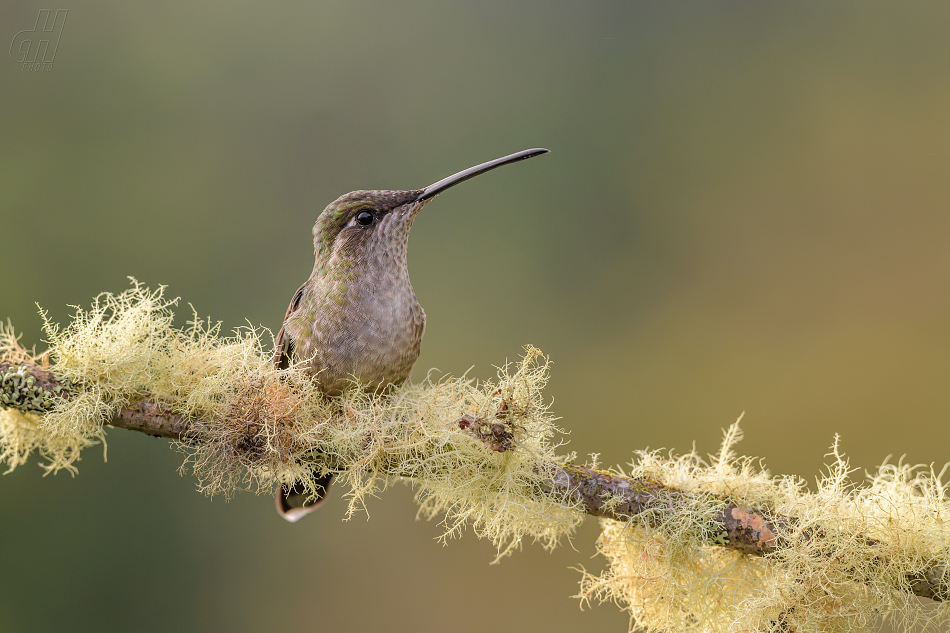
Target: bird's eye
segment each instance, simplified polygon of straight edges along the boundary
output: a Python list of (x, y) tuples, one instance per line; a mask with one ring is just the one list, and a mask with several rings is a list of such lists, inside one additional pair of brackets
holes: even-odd
[(374, 217), (372, 213), (368, 211), (360, 211), (356, 217), (356, 221), (362, 226), (366, 227), (372, 224), (374, 220)]

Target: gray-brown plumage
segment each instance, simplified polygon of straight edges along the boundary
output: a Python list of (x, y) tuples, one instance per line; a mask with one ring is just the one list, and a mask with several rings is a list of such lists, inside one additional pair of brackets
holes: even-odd
[[(408, 274), (407, 255), (409, 231), (419, 211), (437, 194), (454, 185), (491, 169), (548, 152), (540, 148), (523, 151), (472, 167), (417, 191), (355, 191), (338, 198), (321, 213), (313, 228), (315, 263), (311, 276), (295, 293), (275, 342), (274, 363), (279, 368), (301, 365), (314, 376), (324, 394), (333, 397), (354, 384), (376, 391), (405, 382), (418, 356), (425, 327), (425, 314), (415, 296)], [(280, 487), (277, 494), (277, 512), (294, 522), (317, 507), (324, 497), (333, 476), (322, 479), (323, 495), (309, 502), (302, 486)]]

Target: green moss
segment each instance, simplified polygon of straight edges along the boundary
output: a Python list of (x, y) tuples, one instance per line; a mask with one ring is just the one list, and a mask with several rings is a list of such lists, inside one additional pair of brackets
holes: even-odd
[(22, 411), (29, 411), (39, 413), (44, 413), (53, 409), (56, 403), (60, 399), (36, 384), (34, 378), (26, 372), (22, 366), (11, 366), (0, 374), (0, 406), (15, 407)]

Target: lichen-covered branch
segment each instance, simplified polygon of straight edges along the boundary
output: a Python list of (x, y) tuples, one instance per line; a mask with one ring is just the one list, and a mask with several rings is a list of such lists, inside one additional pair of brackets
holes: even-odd
[(575, 465), (576, 456), (557, 453), (565, 440), (543, 394), (550, 364), (538, 350), (527, 346), (520, 362), (500, 366), (496, 380), (443, 377), (374, 394), (357, 385), (329, 399), (303, 368), (276, 369), (270, 360), (271, 339), (264, 330), (243, 329), (223, 337), (216, 325), (196, 317), (184, 328), (174, 326), (173, 301), (136, 284), (124, 293), (97, 296), (89, 310), (79, 308), (64, 328), (43, 319), (49, 349), (38, 355), (21, 347), (10, 326), (0, 326), (0, 462), (10, 471), (37, 455), (43, 469), (74, 471), (82, 450), (106, 439), (104, 428), (110, 425), (176, 441), (201, 492), (226, 495), (248, 488), (268, 492), (289, 484), (312, 497), (330, 474), (346, 492), (351, 512), (359, 509), (366, 497), (403, 478), (411, 481), (423, 516), (441, 516), (445, 537), (467, 528), (492, 541), (504, 557), (529, 536), (549, 549), (571, 535), (586, 515), (602, 518), (597, 548), (608, 564), (601, 572), (582, 574), (580, 599), (614, 601), (630, 612), (632, 624), (653, 631), (686, 630), (731, 633), (753, 630), (844, 632), (871, 628), (882, 615), (908, 624), (944, 627), (950, 620), (950, 490), (933, 468), (884, 463), (863, 482), (854, 482), (836, 440), (828, 469), (812, 487), (799, 478), (771, 475), (757, 460), (734, 453), (742, 434), (737, 423), (728, 429), (718, 454), (708, 456), (638, 451), (626, 471)]
[[(664, 519), (664, 509), (683, 506), (682, 498), (690, 494), (651, 479), (633, 478), (575, 465), (550, 464), (551, 479), (544, 489), (548, 492), (559, 494), (567, 491), (571, 499), (579, 501), (585, 512), (591, 515), (624, 522), (638, 516), (647, 523), (660, 524)], [(727, 501), (722, 509), (709, 519), (706, 532), (714, 537), (712, 544), (753, 556), (766, 556), (793, 545), (779, 535), (789, 532), (788, 526), (796, 522), (796, 518), (776, 515), (764, 510), (740, 506)], [(945, 563), (935, 562), (925, 567), (925, 572), (906, 575), (906, 580), (911, 592), (915, 595), (938, 601), (950, 600), (950, 570)], [(813, 528), (802, 532), (802, 538), (834, 544), (835, 536)], [(868, 547), (877, 545), (874, 539), (863, 539)], [(826, 555), (830, 558), (836, 555), (831, 547)]]
[[(665, 509), (684, 505), (682, 498), (691, 494), (652, 479), (626, 477), (618, 474), (571, 464), (550, 462), (539, 467), (546, 474), (538, 488), (540, 493), (571, 504), (589, 515), (624, 522), (634, 519), (649, 524), (662, 524)], [(795, 521), (792, 517), (774, 516), (763, 510), (739, 506), (724, 499), (722, 509), (709, 519), (707, 532), (714, 537), (711, 544), (755, 556), (766, 556), (788, 546), (779, 535), (788, 532), (787, 525)], [(24, 411), (43, 412), (52, 409), (57, 399), (69, 399), (73, 394), (70, 385), (57, 378), (52, 371), (35, 364), (0, 362), (0, 400), (4, 405)], [(115, 412), (109, 422), (111, 426), (144, 433), (151, 436), (186, 442), (201, 442), (194, 424), (168, 408), (148, 399), (148, 394), (142, 393), (138, 400)], [(908, 576), (908, 584), (913, 594), (939, 601), (950, 600), (950, 575), (945, 564), (936, 562), (921, 573)], [(487, 450), (512, 450), (510, 433), (498, 421), (488, 425), (483, 441)], [(325, 455), (325, 465), (330, 471), (345, 468), (338, 456)], [(458, 422), (461, 429), (471, 429), (475, 418), (464, 417)], [(807, 533), (809, 538), (832, 540), (828, 535), (819, 535), (815, 529)]]
[[(42, 413), (51, 410), (57, 398), (68, 399), (72, 394), (67, 382), (65, 390), (63, 382), (51, 371), (29, 363), (16, 364), (3, 360), (0, 364), (0, 404), (26, 412)], [(109, 424), (116, 427), (141, 432), (151, 436), (183, 441), (189, 437), (190, 424), (172, 411), (144, 398), (116, 412)]]
[(186, 441), (192, 436), (190, 424), (180, 416), (169, 410), (153, 402), (144, 400), (139, 402), (132, 404), (116, 413), (109, 424), (114, 427), (141, 432), (154, 437), (164, 438), (182, 441)]
[[(664, 507), (679, 507), (683, 504), (676, 498), (688, 494), (654, 480), (630, 478), (608, 472), (575, 465), (551, 464), (551, 479), (544, 489), (549, 492), (568, 492), (571, 499), (578, 501), (587, 514), (625, 522), (632, 517), (649, 517), (652, 513), (662, 512)], [(717, 536), (717, 544), (747, 554), (762, 556), (773, 552), (779, 545), (775, 522), (789, 520), (785, 518), (769, 519), (763, 511), (743, 507), (727, 502), (721, 511), (711, 519), (709, 531)]]

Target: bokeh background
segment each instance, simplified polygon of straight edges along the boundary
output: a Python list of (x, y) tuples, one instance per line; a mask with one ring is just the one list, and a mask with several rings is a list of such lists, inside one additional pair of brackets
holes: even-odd
[[(129, 275), (170, 292), (230, 329), (249, 322), (277, 329), (292, 294), (313, 265), (310, 226), (327, 202), (354, 188), (418, 188), (467, 166), (527, 147), (547, 146), (553, 153), (482, 177), (445, 193), (419, 217), (410, 242), (410, 272), (429, 323), (415, 378), (430, 369), (486, 377), (530, 342), (555, 361), (548, 394), (571, 435), (571, 449), (622, 464), (640, 447), (715, 452), (723, 429), (745, 411), (743, 451), (764, 458), (771, 470), (815, 479), (837, 432), (859, 478), (890, 455), (928, 464), (950, 461), (950, 37), (950, 5), (943, 2), (392, 2), (75, 2), (0, 2), (0, 45), (35, 24), (38, 8), (69, 9), (52, 71), (29, 73), (4, 52), (0, 65), (0, 315), (11, 319), (28, 344), (42, 344), (35, 302), (60, 321), (99, 292), (124, 290)], [(165, 441), (113, 430), (105, 464), (100, 450), (88, 450), (77, 475), (43, 476), (35, 463), (0, 478), (0, 628), (4, 631), (568, 631), (626, 631), (628, 617), (610, 604), (579, 610), (575, 566), (602, 567), (593, 556), (597, 522), (588, 520), (572, 543), (549, 554), (534, 545), (492, 567), (493, 547), (469, 534), (442, 547), (438, 522), (417, 522), (409, 488), (397, 486), (369, 504), (370, 515), (345, 522), (340, 489), (320, 512), (293, 526), (277, 518), (269, 496), (202, 497)]]

